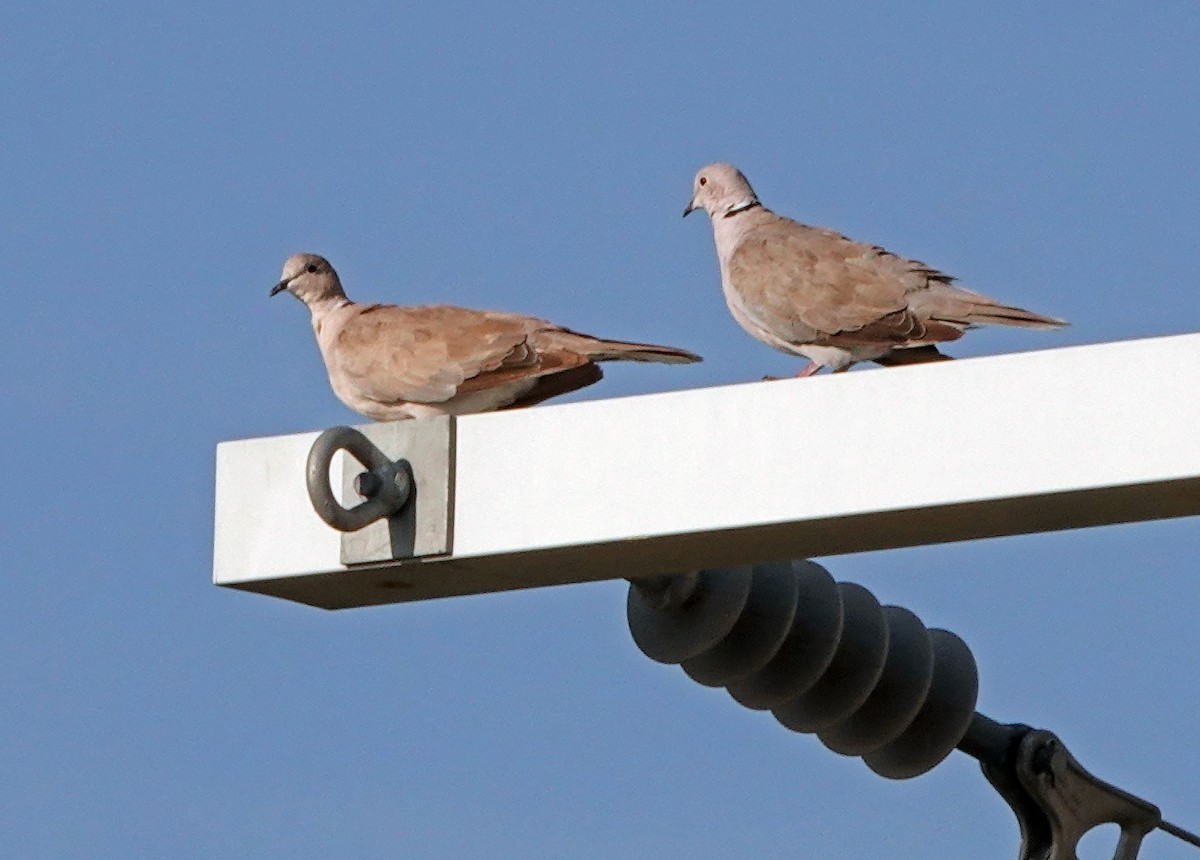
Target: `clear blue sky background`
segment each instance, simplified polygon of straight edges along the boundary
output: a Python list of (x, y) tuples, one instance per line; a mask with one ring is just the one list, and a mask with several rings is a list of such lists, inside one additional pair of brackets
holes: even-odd
[[(210, 585), (213, 449), (221, 439), (297, 432), (355, 420), (330, 394), (303, 308), (289, 298), (266, 298), (286, 255), (306, 249), (330, 256), (353, 297), (412, 303), (441, 301), (530, 312), (594, 333), (690, 346), (708, 358), (698, 367), (615, 366), (587, 398), (740, 382), (798, 366), (748, 338), (723, 308), (708, 224), (679, 218), (696, 168), (716, 158), (738, 162), (771, 207), (938, 264), (974, 288), (1074, 322), (1066, 333), (979, 331), (952, 349), (958, 357), (1199, 330), (1200, 9), (1190, 0), (1151, 3), (488, 4), (24, 3), (7, 9), (0, 44), (0, 204), (6, 328), (1, 345), (0, 842), (11, 857), (1014, 857), (1018, 836), (1010, 813), (962, 754), (917, 780), (894, 784), (640, 655), (627, 636), (621, 582), (333, 613)], [(1196, 745), (1200, 530), (1195, 519), (826, 559), (831, 571), (964, 636), (982, 666), (981, 711), (1056, 729), (1089, 769), (1157, 803), (1178, 823), (1200, 827), (1200, 771)], [(1144, 858), (1196, 857), (1194, 850), (1155, 834)]]

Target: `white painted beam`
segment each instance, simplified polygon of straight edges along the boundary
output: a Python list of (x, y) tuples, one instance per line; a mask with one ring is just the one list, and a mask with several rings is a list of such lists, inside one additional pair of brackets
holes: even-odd
[(315, 433), (223, 443), (218, 447), (214, 579), (216, 584), (336, 608), (788, 558), (815, 556), (1200, 514), (1200, 334), (1179, 336), (556, 406), (458, 418), (454, 437), (451, 553), (445, 556), (348, 568), (339, 561), (340, 537), (312, 512), (304, 486), (304, 463)]

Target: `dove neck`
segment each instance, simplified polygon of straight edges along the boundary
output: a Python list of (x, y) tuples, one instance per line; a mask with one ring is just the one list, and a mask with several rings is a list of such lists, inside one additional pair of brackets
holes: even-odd
[(331, 314), (354, 303), (342, 295), (319, 298), (306, 303), (310, 312), (314, 328), (319, 330), (322, 321)]
[(735, 211), (731, 211), (722, 216), (712, 218), (714, 237), (719, 254), (723, 258), (735, 249), (746, 232), (762, 220), (761, 213), (768, 211), (756, 200)]

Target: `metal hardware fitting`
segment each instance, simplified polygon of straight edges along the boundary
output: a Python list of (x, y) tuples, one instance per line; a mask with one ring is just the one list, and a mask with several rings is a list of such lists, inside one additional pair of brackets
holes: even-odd
[[(403, 459), (392, 461), (359, 431), (351, 427), (339, 426), (324, 431), (313, 444), (307, 460), (306, 483), (310, 500), (316, 513), (331, 527), (344, 532), (357, 531), (378, 520), (385, 519), (400, 511), (412, 496), (413, 482), (410, 463)], [(332, 459), (338, 450), (345, 450), (369, 470), (356, 476), (354, 488), (366, 500), (348, 509), (336, 500), (330, 484), (329, 471)]]
[[(308, 452), (306, 482), (313, 509), (325, 523), (342, 532), (340, 560), (346, 566), (378, 563), (449, 554), (451, 547), (455, 429), (454, 416), (439, 416), (431, 418), (332, 428), (319, 435)], [(330, 484), (330, 464), (343, 464), (339, 494)], [(334, 460), (341, 450), (350, 456)], [(364, 500), (350, 507), (357, 496)]]
[(958, 748), (979, 760), (984, 775), (1015, 813), (1020, 828), (1022, 841), (1019, 860), (1077, 860), (1077, 846), (1084, 835), (1099, 825), (1116, 823), (1121, 833), (1112, 860), (1135, 860), (1144, 837), (1156, 828), (1200, 848), (1200, 837), (1163, 820), (1158, 807), (1096, 777), (1083, 768), (1054, 733), (1019, 724), (1002, 725), (977, 712)]

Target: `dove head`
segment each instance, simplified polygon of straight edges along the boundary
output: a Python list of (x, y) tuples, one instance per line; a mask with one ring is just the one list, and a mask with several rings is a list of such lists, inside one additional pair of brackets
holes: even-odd
[(697, 173), (693, 185), (693, 196), (684, 212), (685, 216), (698, 209), (703, 209), (713, 218), (733, 215), (759, 205), (759, 200), (745, 176), (731, 163), (714, 163), (704, 167)]
[(314, 254), (300, 253), (289, 257), (284, 265), (280, 281), (271, 290), (271, 297), (285, 290), (306, 304), (311, 305), (332, 298), (344, 298), (345, 294), (342, 288), (337, 274), (329, 262), (322, 257)]

